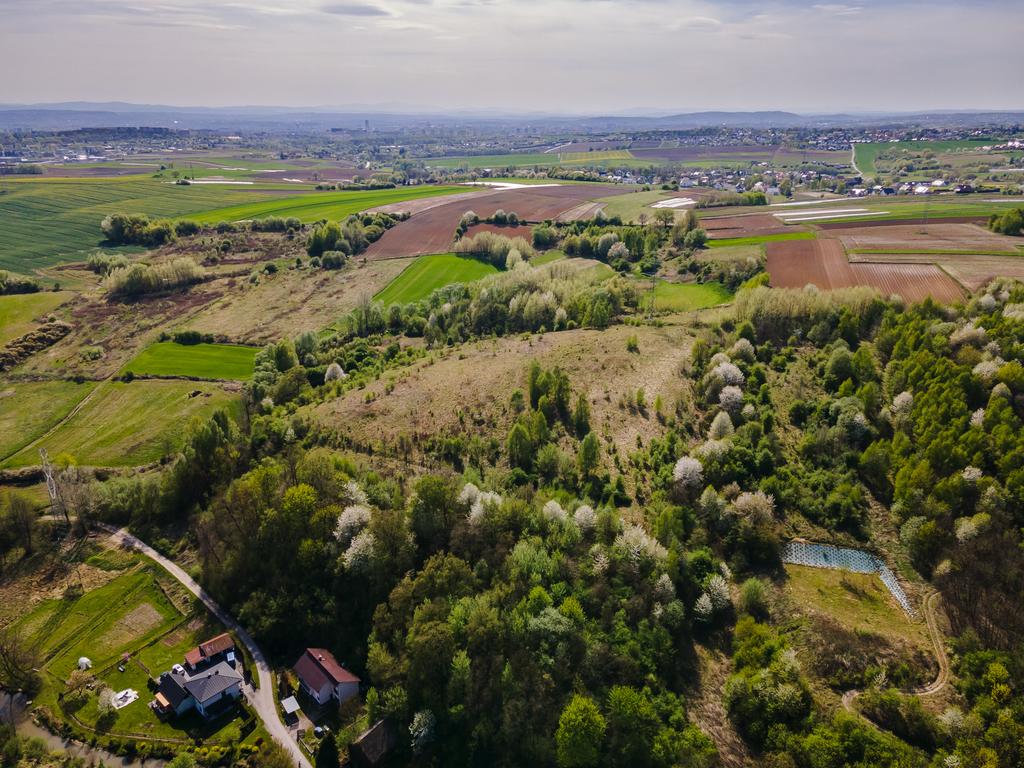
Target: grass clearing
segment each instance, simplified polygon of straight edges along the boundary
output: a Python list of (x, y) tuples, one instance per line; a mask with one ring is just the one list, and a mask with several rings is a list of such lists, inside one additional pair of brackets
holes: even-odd
[(422, 159), (427, 166), (452, 169), (465, 167), (467, 168), (554, 166), (559, 163), (559, 155), (555, 153), (512, 153), (514, 154), (469, 156), (438, 157)]
[(627, 150), (608, 150), (604, 151), (572, 152), (559, 153), (558, 157), (561, 163), (568, 164), (602, 164), (622, 160), (632, 160), (636, 159), (632, 153)]
[(207, 379), (245, 381), (252, 376), (255, 356), (258, 350), (254, 347), (225, 344), (210, 344), (206, 343), (187, 345), (170, 342), (157, 342), (146, 348), (133, 360), (125, 366), (124, 372), (160, 377), (186, 376)]
[(189, 217), (201, 223), (212, 224), (224, 221), (236, 221), (263, 218), (272, 216), (297, 217), (305, 224), (325, 219), (339, 221), (350, 215), (380, 206), (423, 198), (434, 197), (467, 192), (466, 188), (457, 186), (415, 186), (369, 191), (314, 192), (296, 196), (281, 197), (268, 200), (255, 199), (250, 195), (247, 203), (205, 211)]
[(408, 303), (426, 298), (436, 289), (455, 283), (469, 283), (498, 272), (496, 267), (478, 259), (460, 256), (455, 254), (439, 254), (419, 257), (373, 298), (386, 305)]
[(565, 258), (566, 254), (562, 251), (558, 249), (554, 249), (539, 253), (534, 258), (530, 260), (530, 264), (536, 266), (540, 266), (554, 262)]
[(56, 292), (48, 291), (29, 294), (21, 294), (0, 296), (0, 346), (27, 333), (36, 326), (36, 319), (48, 314), (70, 297), (70, 292)]
[(781, 233), (765, 235), (745, 237), (714, 239), (707, 241), (708, 248), (723, 248), (737, 246), (761, 245), (765, 243), (794, 240), (812, 240), (816, 238), (816, 233), (803, 231), (788, 233)]
[[(138, 380), (128, 383), (109, 381), (102, 383), (78, 412), (40, 442), (40, 447), (45, 447), (51, 456), (68, 453), (86, 466), (138, 466), (156, 461), (178, 449), (192, 420), (206, 418), (220, 407), (238, 408), (238, 394), (226, 391), (216, 384), (178, 381)], [(29, 466), (39, 462), (36, 449), (23, 450), (6, 461), (3, 466)]]
[(45, 381), (41, 382), (17, 382), (6, 384), (0, 383), (0, 460), (11, 456), (42, 435), (51, 427), (65, 417), (96, 385), (91, 382), (79, 384), (69, 381)]
[[(626, 222), (636, 221), (641, 214), (646, 215), (648, 220), (652, 219), (656, 211), (651, 205), (660, 201), (675, 198), (688, 197), (687, 190), (674, 191), (655, 190), (653, 191), (639, 191), (603, 198), (596, 201), (604, 204), (603, 212), (608, 216), (619, 216)], [(676, 209), (668, 209), (666, 210), (684, 212), (693, 206)]]
[(785, 569), (787, 577), (784, 588), (794, 605), (829, 616), (854, 631), (875, 633), (894, 639), (905, 640), (918, 647), (931, 650), (931, 643), (924, 621), (913, 621), (895, 601), (876, 574), (864, 574), (786, 564)]
[(658, 280), (655, 284), (653, 298), (655, 310), (676, 312), (691, 311), (713, 307), (731, 301), (733, 294), (724, 286), (717, 282), (703, 283), (673, 283), (662, 280)]
[(975, 149), (997, 143), (995, 139), (972, 139), (963, 140), (876, 142), (856, 143), (854, 147), (856, 165), (863, 174), (872, 176), (879, 173), (878, 163), (880, 156), (897, 153), (908, 157), (926, 152), (931, 152), (937, 155), (953, 152)]

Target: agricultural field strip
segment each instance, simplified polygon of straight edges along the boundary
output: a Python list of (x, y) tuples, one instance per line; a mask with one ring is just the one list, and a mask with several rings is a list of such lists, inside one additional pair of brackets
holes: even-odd
[(833, 213), (818, 215), (808, 215), (781, 219), (787, 223), (795, 223), (812, 221), (840, 219), (844, 219), (859, 217), (881, 216), (890, 214), (890, 211), (866, 211), (854, 213)]

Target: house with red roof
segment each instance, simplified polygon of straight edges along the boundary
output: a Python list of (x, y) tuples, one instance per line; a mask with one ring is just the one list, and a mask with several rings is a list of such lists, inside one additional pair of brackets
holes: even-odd
[(360, 679), (341, 666), (330, 651), (320, 648), (307, 648), (293, 668), (300, 682), (302, 689), (320, 706), (334, 699), (340, 703), (349, 700), (358, 694)]
[(186, 666), (192, 674), (226, 660), (233, 668), (235, 662), (234, 655), (235, 648), (234, 641), (228, 633), (223, 633), (200, 644), (186, 653), (184, 658)]

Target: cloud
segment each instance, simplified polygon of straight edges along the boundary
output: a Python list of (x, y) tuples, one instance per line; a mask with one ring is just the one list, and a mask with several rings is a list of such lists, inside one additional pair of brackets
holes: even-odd
[(711, 31), (720, 29), (724, 25), (717, 19), (705, 16), (694, 16), (692, 17), (684, 18), (677, 20), (673, 26), (673, 30), (682, 30), (687, 29)]
[(377, 6), (359, 3), (332, 3), (321, 7), (322, 12), (329, 14), (347, 16), (376, 17), (386, 17), (391, 15), (388, 11)]
[(835, 3), (823, 3), (821, 4), (815, 4), (813, 8), (821, 12), (837, 16), (852, 16), (860, 14), (864, 10), (862, 6), (857, 6)]

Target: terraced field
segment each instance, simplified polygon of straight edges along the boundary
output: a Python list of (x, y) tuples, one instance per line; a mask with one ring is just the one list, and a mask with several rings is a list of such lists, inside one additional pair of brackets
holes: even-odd
[(0, 461), (19, 451), (69, 414), (74, 407), (96, 386), (91, 382), (79, 384), (69, 381), (56, 381), (0, 383)]
[(30, 331), (36, 324), (36, 319), (47, 314), (69, 298), (68, 292), (40, 292), (31, 294), (0, 296), (0, 346)]

